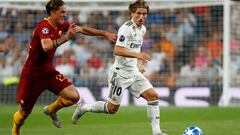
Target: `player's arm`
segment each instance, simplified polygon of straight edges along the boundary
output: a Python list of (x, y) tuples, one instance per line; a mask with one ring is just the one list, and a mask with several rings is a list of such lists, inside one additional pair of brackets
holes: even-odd
[(71, 24), (68, 29), (67, 33), (60, 38), (55, 40), (50, 40), (52, 39), (48, 38), (41, 39), (41, 43), (42, 47), (45, 52), (49, 51), (53, 49), (55, 49), (60, 46), (64, 43), (71, 39), (75, 34), (78, 30), (76, 26), (75, 28), (75, 24)]
[(49, 39), (51, 38), (41, 39), (41, 41), (42, 47), (45, 52), (49, 51), (53, 49), (55, 49), (61, 45), (66, 42), (71, 38), (66, 35), (65, 35), (60, 38), (55, 40), (53, 40)]
[(114, 51), (115, 51), (115, 55), (123, 56), (124, 57), (137, 58), (138, 60), (142, 60), (143, 62), (147, 62), (151, 60), (150, 56), (148, 54), (144, 53), (140, 53), (132, 52), (121, 46), (116, 45)]
[(79, 32), (86, 35), (93, 36), (100, 36), (104, 37), (109, 40), (113, 42), (115, 42), (117, 38), (117, 35), (116, 34), (101, 30), (93, 28), (86, 26), (78, 26), (78, 32)]

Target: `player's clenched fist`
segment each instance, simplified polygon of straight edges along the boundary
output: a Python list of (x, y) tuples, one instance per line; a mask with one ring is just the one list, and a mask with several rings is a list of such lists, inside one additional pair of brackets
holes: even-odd
[(78, 32), (79, 26), (75, 25), (77, 24), (72, 23), (69, 27), (66, 35), (64, 36), (68, 38), (66, 39), (70, 39), (71, 38)]
[(105, 37), (112, 42), (115, 42), (117, 39), (117, 34), (112, 33), (108, 32), (105, 32)]

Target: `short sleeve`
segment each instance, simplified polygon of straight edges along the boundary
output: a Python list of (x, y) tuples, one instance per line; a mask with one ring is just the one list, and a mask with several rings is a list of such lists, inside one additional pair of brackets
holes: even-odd
[(50, 28), (46, 25), (42, 24), (38, 25), (35, 31), (36, 33), (40, 38), (41, 39), (51, 38)]
[(118, 33), (118, 38), (116, 42), (116, 46), (120, 46), (125, 47), (127, 46), (128, 39), (130, 34), (129, 29), (126, 27), (122, 26), (119, 30)]

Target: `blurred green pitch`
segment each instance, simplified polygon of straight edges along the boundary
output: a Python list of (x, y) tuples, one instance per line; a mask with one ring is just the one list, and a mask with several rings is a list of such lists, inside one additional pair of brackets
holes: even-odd
[[(71, 122), (71, 115), (75, 109), (74, 107), (70, 107), (63, 109), (59, 112), (59, 116), (62, 122), (62, 128), (59, 129), (54, 127), (49, 118), (42, 113), (43, 106), (37, 105), (34, 108), (32, 113), (26, 121), (24, 126), (22, 128), (22, 135), (151, 135), (150, 124), (148, 120), (146, 111), (146, 107), (128, 106), (130, 107), (121, 107), (118, 113), (113, 115), (99, 114), (88, 113), (82, 117), (77, 125), (73, 125)], [(159, 110), (161, 110), (161, 127), (164, 131), (170, 135), (182, 135), (184, 128), (190, 125), (195, 125), (199, 127), (204, 131), (204, 135), (240, 135), (240, 108), (230, 108), (232, 107), (224, 108), (217, 107), (201, 108), (184, 108), (168, 107), (164, 107)], [(11, 135), (12, 119), (13, 113), (17, 110), (18, 106), (16, 105), (0, 105), (0, 135)]]

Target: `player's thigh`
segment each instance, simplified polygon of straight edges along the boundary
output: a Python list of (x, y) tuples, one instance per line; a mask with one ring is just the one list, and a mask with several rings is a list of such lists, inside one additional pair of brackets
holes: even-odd
[(130, 86), (134, 79), (132, 78), (125, 78), (118, 73), (115, 72), (110, 70), (109, 73), (108, 81), (109, 89), (109, 94), (108, 98), (109, 102), (110, 102), (115, 105), (120, 105), (124, 92), (125, 89)]
[(153, 88), (152, 84), (140, 73), (139, 73), (137, 74), (136, 75), (136, 81), (135, 79), (134, 84), (133, 82), (129, 88), (128, 88), (131, 93), (137, 98), (138, 98), (142, 95), (141, 94), (148, 90)]
[(69, 80), (60, 73), (58, 71), (54, 71), (51, 75), (50, 77), (49, 75), (50, 81), (49, 80), (50, 85), (49, 91), (50, 91), (67, 99), (72, 100), (77, 100), (79, 99), (79, 95), (76, 89), (72, 84), (70, 80)]

